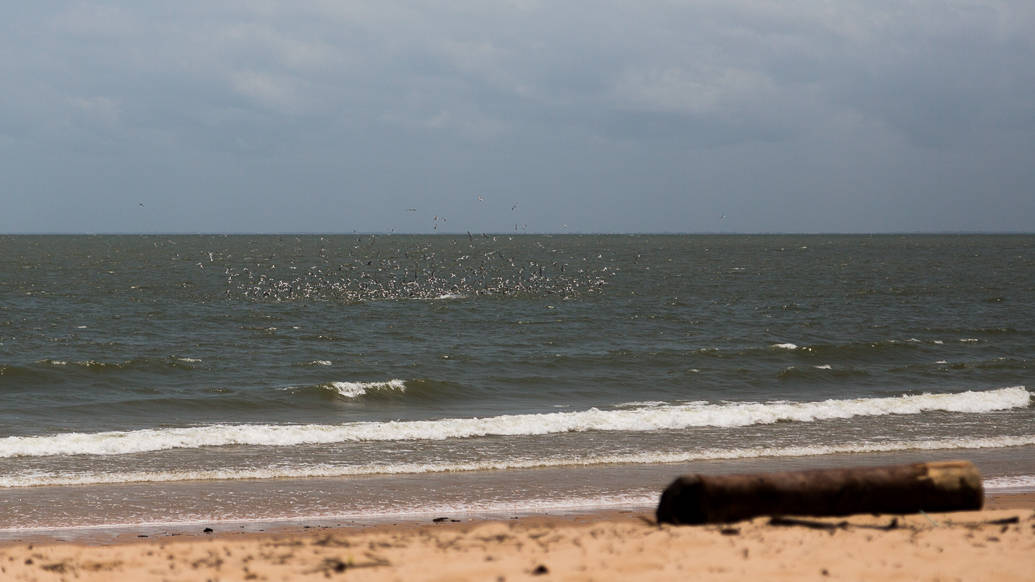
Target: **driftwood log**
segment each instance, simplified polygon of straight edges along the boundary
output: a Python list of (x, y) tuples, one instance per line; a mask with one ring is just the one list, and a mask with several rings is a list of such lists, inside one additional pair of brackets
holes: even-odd
[(860, 513), (906, 513), (974, 510), (982, 508), (984, 498), (981, 477), (972, 463), (965, 461), (949, 461), (890, 466), (816, 470), (754, 474), (708, 475), (691, 474), (678, 477), (662, 494), (656, 513), (658, 523), (693, 524), (730, 522), (765, 515), (839, 516)]

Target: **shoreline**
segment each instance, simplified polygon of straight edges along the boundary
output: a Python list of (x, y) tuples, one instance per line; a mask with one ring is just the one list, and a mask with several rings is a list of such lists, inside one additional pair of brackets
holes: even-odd
[[(156, 522), (136, 524), (108, 524), (81, 526), (28, 528), (0, 531), (0, 549), (20, 544), (72, 544), (88, 546), (100, 546), (159, 540), (213, 539), (228, 536), (304, 535), (320, 531), (360, 532), (420, 527), (430, 524), (440, 527), (444, 525), (539, 520), (566, 522), (606, 521), (634, 515), (639, 520), (653, 520), (656, 504), (643, 504), (605, 507), (590, 507), (554, 508), (538, 511), (528, 511), (418, 512), (363, 518), (349, 517), (297, 517), (274, 519), (234, 520), (197, 520), (186, 522)], [(991, 511), (1021, 509), (1035, 511), (1035, 489), (986, 491), (982, 511)]]
[(163, 483), (136, 483), (0, 488), (0, 545), (16, 539), (109, 540), (119, 534), (167, 535), (171, 530), (182, 535), (208, 526), (218, 530), (273, 531), (296, 525), (347, 527), (427, 520), (439, 517), (488, 519), (549, 514), (591, 513), (616, 509), (648, 509), (656, 506), (661, 492), (678, 475), (693, 473), (714, 474), (763, 472), (856, 466), (878, 466), (968, 458), (984, 476), (987, 495), (1035, 490), (1035, 445), (986, 450), (910, 451), (906, 453), (881, 453), (792, 458), (756, 458), (667, 464), (627, 464), (442, 473), (362, 476), (353, 478), (255, 479), (222, 481), (194, 480)]
[(1035, 492), (989, 494), (982, 511), (898, 516), (862, 515), (834, 518), (804, 518), (788, 525), (761, 518), (725, 525), (659, 526), (653, 523), (653, 510), (610, 510), (559, 515), (544, 514), (507, 518), (476, 518), (453, 521), (407, 521), (369, 525), (317, 528), (296, 524), (264, 532), (219, 531), (137, 538), (129, 534), (110, 542), (19, 541), (0, 544), (0, 578), (16, 580), (107, 580), (121, 575), (134, 580), (240, 580), (327, 579), (343, 574), (358, 580), (512, 580), (535, 579), (597, 580), (641, 579), (664, 580), (680, 578), (729, 579), (758, 576), (810, 579), (890, 577), (1031, 580), (1030, 557), (1035, 548)]

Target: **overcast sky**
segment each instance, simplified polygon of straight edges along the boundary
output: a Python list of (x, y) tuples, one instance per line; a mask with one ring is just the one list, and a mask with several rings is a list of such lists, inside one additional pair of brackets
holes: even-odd
[(433, 0), (358, 2), (346, 0), (225, 0), (37, 2), (0, 1), (0, 232), (830, 232), (1035, 231), (1035, 3), (1030, 0), (701, 1)]

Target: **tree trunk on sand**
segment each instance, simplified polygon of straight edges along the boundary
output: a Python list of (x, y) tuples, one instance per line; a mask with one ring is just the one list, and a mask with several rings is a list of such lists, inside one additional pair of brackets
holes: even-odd
[(678, 478), (663, 492), (657, 511), (658, 523), (691, 524), (731, 522), (763, 515), (839, 516), (860, 513), (904, 513), (976, 510), (982, 507), (984, 497), (981, 477), (974, 465), (967, 461), (950, 461), (891, 466), (732, 475), (685, 475)]

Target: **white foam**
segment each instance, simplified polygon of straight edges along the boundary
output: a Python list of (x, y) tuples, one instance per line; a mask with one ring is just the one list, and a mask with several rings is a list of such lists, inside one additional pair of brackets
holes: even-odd
[[(498, 416), (483, 418), (450, 418), (434, 420), (348, 423), (336, 425), (228, 425), (222, 424), (192, 427), (149, 429), (92, 433), (65, 433), (47, 436), (9, 437), (0, 439), (0, 457), (71, 455), (79, 454), (110, 455), (173, 449), (241, 445), (278, 446), (366, 441), (438, 440), (487, 436), (539, 435), (588, 431), (618, 431), (641, 432), (699, 427), (738, 427), (787, 421), (800, 422), (895, 414), (918, 414), (931, 411), (979, 413), (1027, 407), (1032, 395), (1022, 386), (985, 391), (807, 402), (735, 402), (716, 404), (696, 403), (611, 410), (592, 409), (581, 411)], [(342, 382), (329, 385), (344, 396), (354, 398), (373, 390), (405, 390), (402, 379), (385, 382), (361, 383)]]
[(1019, 475), (1017, 476), (1005, 476), (992, 478), (984, 480), (983, 484), (985, 489), (1002, 490), (1035, 490), (1035, 475)]
[(332, 362), (328, 360), (315, 360), (308, 363), (309, 365), (318, 366), (331, 366)]
[[(86, 472), (80, 473), (56, 473), (38, 472), (0, 476), (0, 488), (39, 486), (216, 480), (329, 477), (460, 472), (613, 464), (655, 464), (762, 458), (806, 457), (841, 454), (877, 453), (916, 450), (944, 450), (1002, 448), (1035, 445), (1035, 434), (1030, 435), (917, 441), (899, 441), (787, 447), (762, 447), (584, 456), (539, 457), (532, 459), (507, 459), (486, 461), (377, 464), (347, 466), (323, 464), (290, 466), (276, 465), (254, 469), (222, 469), (187, 471), (144, 471), (109, 473)], [(993, 488), (1014, 488), (1027, 486), (1026, 478), (1003, 477), (986, 481), (986, 486)]]
[(824, 364), (822, 365), (817, 365), (813, 366), (814, 368), (824, 370), (828, 370), (832, 369), (832, 366), (828, 364)]
[(661, 401), (635, 401), (614, 405), (618, 408), (650, 408), (664, 406), (668, 405), (669, 403)]
[(394, 390), (401, 392), (405, 392), (405, 381), (398, 379), (392, 379), (384, 382), (333, 382), (327, 385), (329, 387), (345, 398), (357, 398), (375, 390), (390, 391)]

